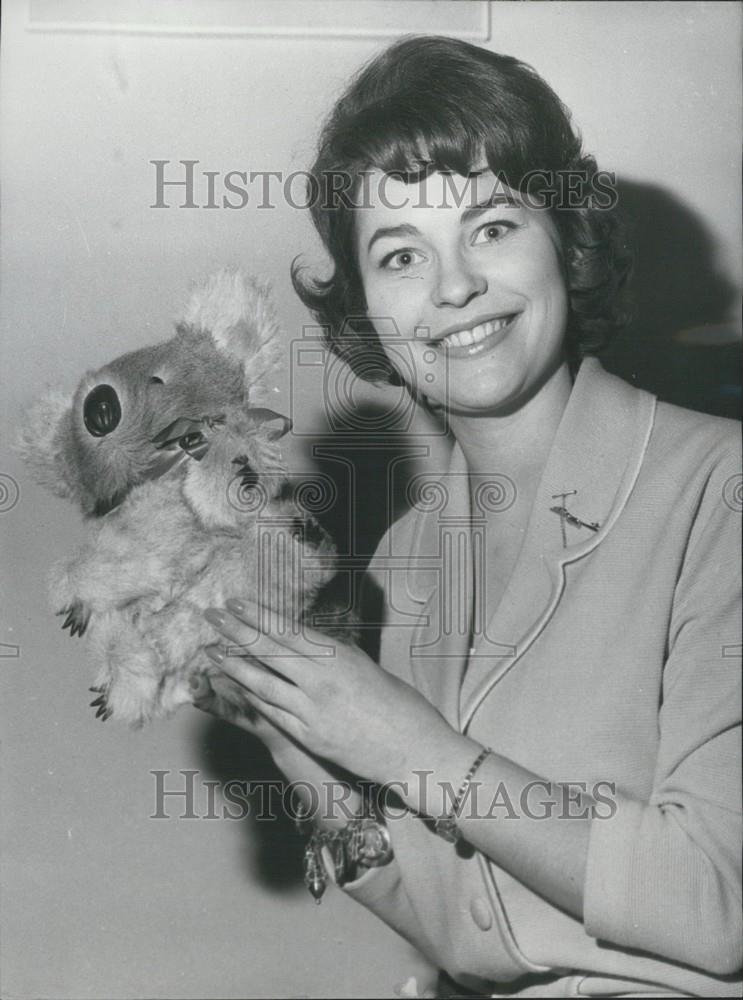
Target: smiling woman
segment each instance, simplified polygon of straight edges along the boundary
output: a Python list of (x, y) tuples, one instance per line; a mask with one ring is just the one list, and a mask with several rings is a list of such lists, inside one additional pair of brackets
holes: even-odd
[[(504, 203), (495, 196), (499, 182), (489, 170), (467, 178), (432, 173), (414, 185), (398, 180), (381, 186), (385, 175), (376, 171), (369, 205), (358, 211), (357, 256), (369, 317), (393, 317), (398, 333), (412, 354), (415, 382), (413, 386), (453, 416), (476, 412), (484, 415), (518, 403), (561, 370), (568, 305), (559, 232), (546, 211), (523, 207), (515, 198)], [(396, 344), (382, 341), (382, 346), (394, 366)], [(436, 358), (423, 361), (422, 355), (433, 350)]]
[[(323, 194), (312, 202), (313, 218), (336, 267), (329, 281), (305, 282), (300, 268), (294, 268), (295, 285), (302, 299), (331, 326), (330, 347), (352, 366), (364, 366), (374, 328), (363, 320), (368, 311), (358, 252), (359, 229), (372, 206), (389, 210), (387, 228), (409, 233), (413, 224), (401, 217), (405, 209), (464, 206), (462, 223), (477, 222), (483, 208), (539, 208), (541, 217), (549, 216), (560, 239), (570, 306), (565, 345), (571, 362), (602, 348), (625, 316), (617, 294), (628, 274), (631, 258), (614, 207), (617, 198), (591, 156), (584, 153), (570, 123), (569, 113), (555, 94), (531, 68), (515, 59), (465, 44), (431, 36), (397, 43), (367, 66), (338, 102), (325, 127), (312, 173), (315, 189)], [(438, 191), (414, 190), (432, 171), (441, 173)], [(356, 316), (359, 341), (353, 341), (342, 321)], [(393, 366), (386, 371), (394, 383), (398, 378)], [(505, 212), (504, 227), (513, 225)]]
[[(314, 894), (323, 891), (324, 871), (444, 970), (442, 995), (553, 996), (738, 995), (741, 958), (740, 871), (740, 671), (725, 651), (740, 642), (739, 519), (729, 496), (740, 475), (737, 424), (668, 405), (606, 373), (595, 356), (622, 320), (620, 293), (630, 260), (615, 213), (599, 194), (596, 163), (582, 151), (564, 106), (534, 71), (517, 60), (447, 38), (405, 38), (365, 67), (338, 102), (321, 137), (314, 178), (341, 197), (318, 199), (312, 213), (335, 267), (327, 281), (306, 281), (295, 267), (295, 287), (326, 328), (328, 346), (360, 375), (400, 384), (443, 416), (454, 439), (449, 468), (434, 470), (439, 503), (421, 502), (388, 528), (369, 567), (367, 584), (382, 593), (380, 662), (349, 646), (320, 659), (311, 628), (300, 638), (279, 638), (280, 622), (239, 597), (207, 615), (226, 643), (251, 647), (249, 659), (210, 647), (227, 684), (239, 684), (259, 716), (232, 720), (263, 738), (286, 777), (304, 783), (318, 828), (307, 853), (307, 879)], [(382, 830), (360, 792), (365, 781), (387, 790), (389, 850), (372, 864), (359, 846), (360, 829)], [(219, 683), (194, 698), (199, 707), (220, 714)], [(342, 808), (326, 794), (341, 779), (349, 787)]]

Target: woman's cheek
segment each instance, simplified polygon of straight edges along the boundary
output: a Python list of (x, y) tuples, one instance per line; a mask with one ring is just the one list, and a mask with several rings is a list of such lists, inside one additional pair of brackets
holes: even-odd
[(373, 281), (367, 281), (364, 288), (367, 307), (369, 314), (373, 316), (388, 316), (395, 297), (391, 293), (387, 283), (378, 279)]
[(396, 337), (406, 339), (412, 335), (413, 313), (410, 302), (399, 288), (386, 289), (376, 297), (376, 308), (369, 310), (375, 316), (385, 320), (385, 326), (390, 326)]

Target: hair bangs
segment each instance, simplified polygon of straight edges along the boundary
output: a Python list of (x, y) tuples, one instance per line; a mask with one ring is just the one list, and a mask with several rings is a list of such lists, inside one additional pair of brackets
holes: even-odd
[(473, 101), (474, 106), (452, 106), (438, 94), (434, 99), (378, 103), (361, 113), (339, 145), (337, 161), (347, 168), (351, 161), (354, 165), (353, 173), (358, 175), (370, 169), (376, 169), (409, 183), (419, 182), (432, 172), (453, 173), (467, 177), (489, 170), (517, 189), (527, 170), (530, 140), (511, 122), (503, 122), (491, 106), (488, 114)]

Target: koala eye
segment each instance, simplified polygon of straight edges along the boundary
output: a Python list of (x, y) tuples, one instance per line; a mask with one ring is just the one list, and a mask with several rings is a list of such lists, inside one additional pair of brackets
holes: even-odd
[(151, 376), (149, 380), (150, 384), (164, 384), (164, 383), (163, 379), (157, 376)]
[(107, 384), (100, 384), (88, 393), (83, 404), (83, 417), (86, 428), (91, 435), (97, 437), (103, 437), (115, 430), (121, 419), (121, 405), (115, 389)]

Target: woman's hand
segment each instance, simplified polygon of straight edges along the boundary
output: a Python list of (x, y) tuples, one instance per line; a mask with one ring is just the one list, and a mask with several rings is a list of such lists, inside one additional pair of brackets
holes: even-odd
[(196, 677), (192, 691), (194, 706), (222, 720), (230, 722), (261, 740), (288, 781), (297, 784), (296, 794), (301, 799), (305, 809), (317, 825), (327, 828), (344, 826), (356, 812), (360, 803), (359, 793), (350, 787), (347, 776), (341, 777), (324, 762), (319, 760), (302, 747), (284, 731), (256, 710), (249, 716), (235, 704), (234, 689), (238, 689), (239, 701), (245, 698), (245, 689), (225, 674), (209, 677), (203, 674)]
[[(381, 785), (401, 782), (395, 789), (410, 809), (435, 817), (449, 814), (455, 792), (483, 747), (468, 736), (458, 733), (417, 690), (383, 670), (362, 652), (304, 626), (300, 635), (290, 634), (291, 625), (271, 610), (246, 602), (227, 601), (228, 609), (209, 609), (207, 618), (239, 655), (222, 656), (220, 665), (227, 682), (237, 682), (248, 700), (303, 758), (323, 767), (314, 754)], [(550, 789), (549, 781), (492, 751), (476, 773), (482, 809), (466, 809), (457, 821), (466, 840), (522, 882), (580, 919), (590, 830), (590, 796), (581, 797), (582, 815), (568, 825), (557, 812), (543, 817), (521, 811), (521, 823), (493, 822), (493, 807), (521, 803), (524, 790), (535, 783)], [(557, 784), (553, 796), (560, 796), (562, 787)], [(206, 647), (211, 656), (217, 647)], [(358, 797), (349, 800), (353, 809)]]
[[(192, 696), (194, 707), (206, 712), (223, 721), (229, 722), (260, 739), (276, 762), (276, 757), (286, 753), (291, 747), (300, 750), (286, 734), (258, 712), (247, 714), (238, 707), (239, 701), (244, 699), (245, 693), (242, 687), (226, 675), (208, 676), (200, 673), (192, 681)], [(235, 699), (234, 694), (236, 689), (239, 697)]]
[(228, 643), (228, 657), (217, 647), (207, 647), (207, 651), (227, 676), (244, 688), (248, 700), (268, 722), (309, 751), (361, 777), (383, 784), (406, 779), (413, 768), (426, 766), (426, 760), (439, 759), (448, 742), (463, 739), (416, 689), (385, 671), (361, 650), (333, 639), (305, 625), (298, 632), (276, 612), (251, 602), (228, 600), (226, 609), (209, 609), (204, 615)]

